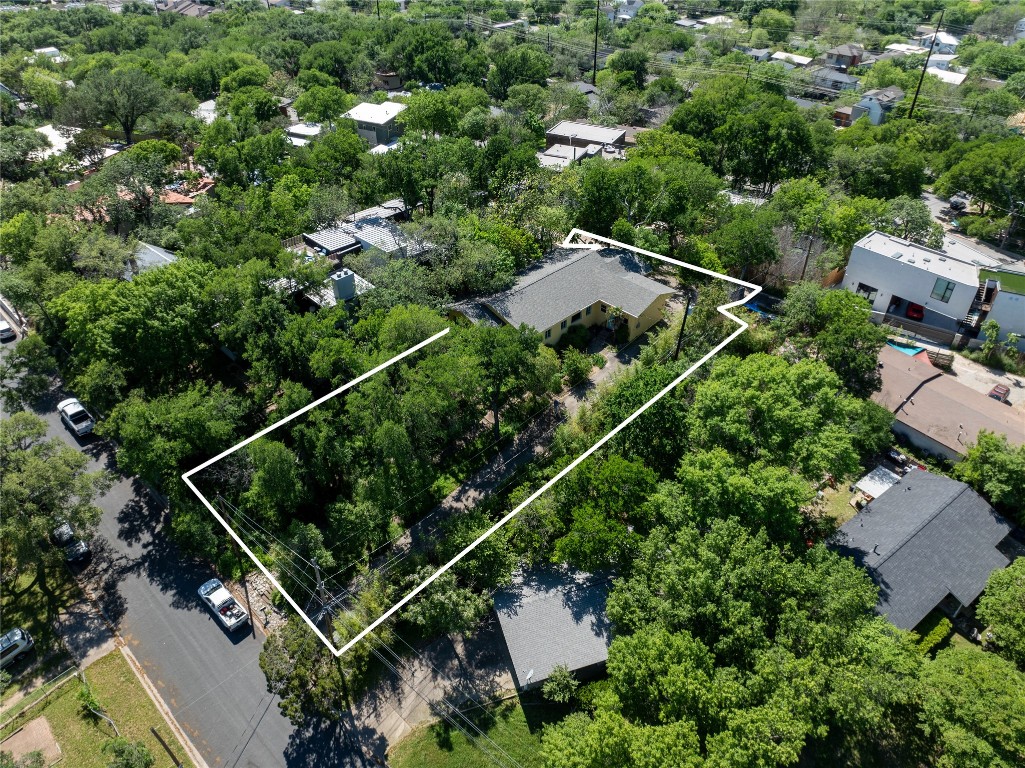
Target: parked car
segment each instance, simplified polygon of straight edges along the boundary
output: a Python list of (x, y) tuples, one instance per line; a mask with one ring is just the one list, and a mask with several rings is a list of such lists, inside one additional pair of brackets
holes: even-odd
[(0, 638), (0, 669), (5, 668), (16, 661), (20, 657), (32, 649), (34, 645), (34, 641), (28, 632), (20, 628), (16, 628), (9, 631)]
[(63, 423), (77, 436), (82, 437), (92, 432), (95, 425), (95, 420), (77, 398), (70, 398), (59, 402), (58, 407)]
[(198, 590), (199, 595), (227, 630), (232, 631), (248, 623), (249, 616), (245, 609), (240, 606), (231, 594), (218, 579), (211, 579), (202, 585)]
[(91, 549), (88, 543), (78, 537), (69, 523), (65, 522), (52, 532), (53, 542), (64, 549), (66, 562), (77, 563), (86, 560), (91, 554)]
[(9, 323), (4, 320), (0, 320), (0, 342), (5, 342), (12, 341), (17, 339), (17, 334)]
[(959, 212), (964, 211), (967, 207), (969, 201), (964, 198), (959, 196), (955, 196), (950, 199), (949, 206), (953, 211)]
[(924, 318), (924, 306), (914, 303), (909, 303), (907, 307), (906, 314), (906, 318), (916, 321), (922, 321)]
[(1011, 390), (1005, 385), (997, 384), (989, 391), (988, 396), (1001, 402), (1007, 402)]

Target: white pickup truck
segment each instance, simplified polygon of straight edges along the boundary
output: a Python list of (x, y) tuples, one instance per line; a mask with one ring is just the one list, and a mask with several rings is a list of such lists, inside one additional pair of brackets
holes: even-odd
[(249, 616), (245, 609), (240, 606), (231, 594), (218, 579), (211, 579), (198, 589), (198, 593), (203, 600), (227, 630), (232, 631), (248, 623)]

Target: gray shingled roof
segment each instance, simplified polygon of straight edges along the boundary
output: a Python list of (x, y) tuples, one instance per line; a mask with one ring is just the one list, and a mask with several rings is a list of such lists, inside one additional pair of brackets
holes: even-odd
[(1011, 530), (1010, 524), (995, 512), (982, 498), (963, 483), (921, 470), (912, 470), (840, 529), (830, 543), (840, 554), (851, 557), (868, 572), (880, 589), (877, 611), (887, 616), (895, 626), (905, 629), (913, 628), (950, 593), (963, 605), (969, 605), (982, 593), (990, 573), (1007, 565), (1009, 560), (995, 548)]
[(634, 253), (608, 248), (597, 250), (574, 248), (561, 248), (555, 250), (535, 266), (522, 273), (511, 290), (481, 300), (493, 311), (515, 327), (525, 324), (539, 330), (544, 330), (599, 301), (618, 307), (631, 316), (638, 317), (658, 298), (673, 293), (669, 287), (643, 276), (646, 268)]
[(571, 671), (606, 662), (611, 641), (611, 625), (604, 610), (611, 584), (607, 578), (565, 569), (536, 571), (515, 574), (512, 585), (496, 594), (494, 600), (496, 613), (510, 654), (516, 685), (521, 689), (545, 680), (556, 666), (564, 663)]

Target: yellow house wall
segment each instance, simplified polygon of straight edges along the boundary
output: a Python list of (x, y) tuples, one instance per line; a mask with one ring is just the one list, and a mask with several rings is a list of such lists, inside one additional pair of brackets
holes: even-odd
[[(568, 332), (571, 327), (578, 325), (589, 327), (597, 325), (604, 325), (610, 317), (610, 312), (614, 305), (609, 302), (598, 301), (591, 305), (591, 315), (586, 314), (586, 307), (581, 310), (581, 319), (574, 323), (569, 322), (571, 316), (566, 318), (566, 329), (561, 328), (561, 321), (547, 329), (543, 329), (541, 333), (550, 332), (544, 339), (545, 343), (553, 346), (557, 344), (564, 333)], [(648, 330), (662, 318), (662, 312), (668, 297), (664, 296), (656, 300), (643, 312), (639, 318), (624, 314), (624, 318), (629, 318), (630, 336), (631, 341)], [(601, 311), (602, 306), (606, 306), (606, 313)]]

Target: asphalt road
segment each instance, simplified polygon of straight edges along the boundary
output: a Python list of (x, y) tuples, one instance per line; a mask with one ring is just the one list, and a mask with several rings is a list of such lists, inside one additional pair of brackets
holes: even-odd
[[(349, 736), (338, 723), (313, 724), (298, 731), (280, 712), (276, 698), (268, 694), (264, 676), (257, 662), (263, 637), (252, 629), (228, 634), (201, 603), (195, 589), (214, 574), (208, 565), (185, 558), (163, 531), (167, 515), (151, 498), (140, 481), (118, 475), (118, 482), (96, 503), (104, 510), (93, 545), (94, 557), (81, 575), (90, 583), (106, 614), (134, 653), (166, 704), (211, 768), (354, 768), (372, 765), (352, 743), (354, 737), (367, 749), (379, 748), (372, 731)], [(91, 469), (117, 470), (110, 445), (96, 438), (80, 441), (62, 425), (55, 404), (66, 394), (57, 389), (35, 411), (48, 422), (48, 436), (57, 437), (90, 456)], [(6, 354), (14, 343), (7, 343), (0, 355)]]

